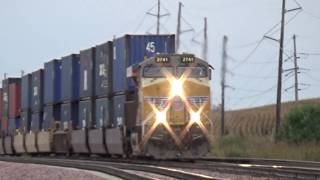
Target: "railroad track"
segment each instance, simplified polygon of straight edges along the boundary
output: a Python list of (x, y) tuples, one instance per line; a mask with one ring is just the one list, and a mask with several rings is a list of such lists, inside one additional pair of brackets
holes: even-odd
[(242, 164), (252, 164), (267, 165), (271, 165), (297, 167), (305, 167), (316, 168), (320, 168), (320, 162), (312, 161), (308, 161), (288, 160), (276, 159), (248, 158), (201, 158), (200, 161), (215, 162), (233, 163)]
[[(124, 179), (129, 180), (139, 180), (154, 179), (151, 175), (160, 175), (164, 177), (168, 177), (176, 179), (195, 180), (204, 180), (215, 179), (220, 180), (221, 178), (203, 175), (204, 174), (186, 172), (180, 169), (169, 168), (156, 166), (154, 165), (150, 165), (138, 163), (137, 164), (131, 163), (118, 162), (98, 161), (83, 160), (65, 159), (41, 158), (31, 157), (33, 158), (27, 157), (0, 157), (0, 161), (3, 161), (19, 163), (24, 163), (39, 164), (55, 166), (66, 167), (96, 171), (104, 173)], [(144, 175), (140, 175), (134, 172), (144, 172)], [(149, 177), (147, 176), (149, 172)]]
[(211, 176), (212, 172), (217, 172), (225, 174), (248, 175), (256, 177), (260, 177), (292, 179), (320, 179), (320, 163), (316, 162), (283, 160), (265, 159), (226, 158), (228, 159), (214, 158), (191, 159), (179, 160), (168, 160), (164, 161), (152, 160), (135, 160), (123, 159), (101, 158), (77, 157), (73, 157), (69, 159), (55, 158), (38, 158), (16, 157), (0, 157), (0, 160), (7, 161), (30, 163), (55, 165), (60, 166), (62, 165), (68, 167), (98, 171), (119, 177), (125, 179), (152, 179), (152, 178), (139, 175), (131, 172), (143, 172), (153, 174), (161, 175), (165, 177), (169, 177), (177, 179), (221, 179), (221, 178)]

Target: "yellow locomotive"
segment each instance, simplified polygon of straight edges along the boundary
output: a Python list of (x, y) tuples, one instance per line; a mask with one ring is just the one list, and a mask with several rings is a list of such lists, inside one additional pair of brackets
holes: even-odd
[(157, 158), (196, 157), (202, 156), (208, 153), (210, 146), (210, 137), (212, 126), (212, 122), (210, 116), (210, 89), (211, 67), (207, 62), (196, 57), (190, 54), (159, 54), (154, 57), (148, 59), (137, 65), (132, 66), (127, 69), (127, 76), (133, 79), (137, 88), (136, 105), (131, 108), (136, 108), (136, 118), (134, 127), (131, 131), (130, 143), (133, 155), (151, 156)]

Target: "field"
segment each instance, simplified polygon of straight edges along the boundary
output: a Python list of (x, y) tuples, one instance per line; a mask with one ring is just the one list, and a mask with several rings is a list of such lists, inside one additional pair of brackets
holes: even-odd
[(256, 158), (279, 159), (304, 160), (316, 161), (320, 161), (320, 143), (315, 142), (311, 142), (299, 144), (289, 144), (282, 142), (275, 143), (272, 138), (268, 137), (235, 137), (230, 135), (225, 137), (217, 139), (214, 142), (210, 156), (221, 157), (245, 157)]
[[(214, 134), (211, 156), (222, 157), (241, 157), (264, 158), (289, 159), (300, 160), (307, 160), (320, 161), (320, 142), (311, 142), (299, 144), (289, 144), (285, 142), (274, 142), (275, 105), (272, 105), (260, 107), (226, 112), (225, 127), (225, 135), (222, 139), (220, 136), (220, 112), (213, 112)], [(320, 99), (310, 99), (301, 101), (298, 103), (291, 102), (283, 103), (282, 108), (282, 117), (286, 115), (294, 106), (302, 106), (308, 104), (320, 104)]]
[[(237, 110), (231, 111), (227, 111), (225, 115), (225, 134), (227, 135), (243, 137), (261, 136), (263, 137), (272, 135), (274, 130), (275, 116), (275, 105), (270, 105), (248, 109)], [(302, 106), (308, 104), (320, 104), (320, 98), (315, 99), (311, 99), (299, 101), (298, 103), (292, 102), (287, 102), (282, 104), (282, 109), (281, 113), (282, 117), (286, 115), (293, 107), (298, 106)], [(216, 136), (220, 134), (220, 111), (216, 111), (212, 113), (214, 135)]]

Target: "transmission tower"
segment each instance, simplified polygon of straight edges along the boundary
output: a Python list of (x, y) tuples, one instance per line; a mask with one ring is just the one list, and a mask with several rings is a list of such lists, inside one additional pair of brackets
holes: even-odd
[(163, 17), (170, 15), (170, 13), (161, 14), (161, 1), (159, 0), (157, 2), (157, 13), (155, 14), (150, 11), (153, 9), (153, 8), (146, 13), (147, 14), (151, 16), (157, 17), (156, 18), (157, 22), (156, 23), (157, 25), (156, 30), (156, 34), (160, 34), (160, 26), (161, 24), (160, 19)]

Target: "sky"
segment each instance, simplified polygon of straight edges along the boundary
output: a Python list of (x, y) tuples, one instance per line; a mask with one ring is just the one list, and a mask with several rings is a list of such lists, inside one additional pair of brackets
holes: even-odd
[[(125, 34), (133, 34), (156, 33), (156, 18), (145, 14), (147, 12), (156, 13), (157, 0), (57, 0), (53, 1), (45, 0), (0, 0), (0, 80), (4, 79), (2, 74), (7, 73), (9, 77), (20, 76), (22, 70), (26, 72), (31, 72), (43, 67), (44, 62), (59, 58), (102, 43)], [(182, 25), (182, 30), (195, 29), (181, 35), (182, 42), (180, 52), (194, 53), (201, 57), (201, 44), (203, 40), (203, 18), (208, 17), (208, 61), (215, 67), (212, 80), (212, 103), (217, 106), (221, 101), (220, 94), (222, 39), (225, 34), (228, 38), (227, 51), (228, 56), (227, 63), (228, 68), (227, 79), (226, 104), (226, 109), (241, 109), (276, 103), (276, 88), (279, 42), (264, 38), (265, 35), (279, 40), (279, 26), (268, 32), (275, 25), (279, 23), (281, 16), (281, 0), (180, 0), (183, 4), (182, 13), (183, 18)], [(292, 58), (287, 58), (293, 55), (293, 46), (292, 35), (297, 34), (298, 64), (300, 68), (299, 79), (300, 86), (299, 99), (306, 99), (320, 96), (320, 19), (320, 0), (287, 0), (287, 9), (291, 9), (301, 6), (303, 10), (286, 13), (285, 37), (284, 42), (285, 60), (283, 69), (289, 69), (293, 67)], [(171, 15), (161, 18), (161, 33), (176, 33), (178, 0), (161, 0), (161, 14), (169, 13)], [(291, 87), (294, 82), (294, 77), (283, 72), (283, 89)], [(294, 93), (293, 88), (282, 92), (283, 101), (294, 101)]]

